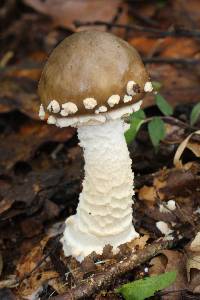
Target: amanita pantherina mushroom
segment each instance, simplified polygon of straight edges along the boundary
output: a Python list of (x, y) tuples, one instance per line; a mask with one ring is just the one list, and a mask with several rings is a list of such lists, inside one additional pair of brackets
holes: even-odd
[(73, 126), (78, 128), (78, 136), (84, 151), (85, 167), (85, 176), (76, 215), (70, 216), (66, 221), (66, 226), (62, 240), (65, 256), (71, 255), (80, 261), (93, 251), (100, 254), (106, 244), (112, 245), (114, 251), (120, 245), (129, 241), (138, 236), (132, 224), (132, 218), (133, 174), (131, 168), (131, 161), (124, 137), (124, 124), (123, 117), (139, 109), (145, 92), (153, 90), (147, 73), (137, 51), (126, 42), (119, 38), (108, 33), (90, 31), (76, 33), (67, 38), (56, 47), (50, 56), (44, 68), (39, 84), (39, 94), (41, 98), (40, 116), (44, 120), (44, 112), (48, 112), (49, 116), (47, 122), (60, 127)]

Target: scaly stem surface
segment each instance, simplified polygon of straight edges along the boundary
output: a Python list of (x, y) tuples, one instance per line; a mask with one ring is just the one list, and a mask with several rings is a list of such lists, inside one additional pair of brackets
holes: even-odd
[(66, 221), (66, 227), (62, 241), (65, 255), (71, 255), (80, 261), (94, 250), (101, 255), (103, 249), (106, 244), (111, 244), (116, 251), (118, 246), (129, 241), (138, 236), (132, 224), (133, 184), (133, 175), (131, 167), (131, 161), (124, 136), (124, 122), (120, 119), (107, 121), (102, 125), (83, 126), (78, 128), (78, 135), (80, 142), (80, 146), (83, 147), (85, 163), (85, 178), (83, 182), (83, 189), (80, 197), (76, 215), (69, 217)]

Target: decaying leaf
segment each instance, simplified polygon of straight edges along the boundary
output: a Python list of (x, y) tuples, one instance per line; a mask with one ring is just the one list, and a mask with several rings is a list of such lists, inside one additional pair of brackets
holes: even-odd
[[(155, 64), (150, 64), (146, 67), (151, 75), (152, 80), (161, 82), (163, 87), (161, 91), (162, 94), (169, 103), (174, 107), (181, 104), (192, 103), (198, 103), (200, 99), (199, 97), (200, 93), (200, 88), (198, 80), (195, 72), (191, 72), (188, 68), (176, 68), (175, 66), (167, 64), (157, 64), (155, 67)], [(145, 107), (149, 106), (155, 103), (153, 95), (145, 95), (143, 106)]]
[(194, 154), (196, 157), (200, 157), (200, 142), (198, 141), (194, 142), (196, 141), (189, 141), (187, 145), (187, 148), (191, 150)]
[[(30, 252), (23, 256), (22, 257), (19, 262), (16, 269), (17, 273), (17, 276), (18, 274), (19, 278), (23, 278), (24, 276), (25, 275), (30, 273), (37, 265), (42, 259), (43, 257), (43, 252), (44, 248), (47, 243), (49, 239), (49, 237), (44, 237), (35, 247), (34, 246)], [(45, 265), (45, 262), (44, 263)]]
[(187, 266), (187, 276), (189, 282), (191, 277), (190, 275), (191, 269), (195, 269), (200, 270), (200, 253), (190, 253), (188, 257), (187, 263), (186, 268)]
[(142, 249), (140, 250), (144, 249), (145, 246), (149, 238), (149, 235), (146, 235), (142, 236), (133, 240), (132, 241), (128, 243), (128, 247), (130, 247), (132, 249)]
[(176, 124), (165, 123), (165, 128), (166, 134), (165, 138), (163, 142), (169, 144), (180, 144), (183, 140), (185, 136), (185, 129), (183, 127), (175, 125)]
[(58, 294), (61, 294), (65, 293), (68, 288), (69, 287), (65, 284), (67, 283), (65, 283), (58, 278), (60, 277), (55, 277), (57, 278), (53, 278), (48, 281), (48, 285), (52, 287)]
[(200, 270), (200, 232), (198, 232), (195, 237), (191, 243), (189, 247), (187, 247), (187, 275), (189, 282), (191, 277), (190, 275), (191, 269), (195, 269)]
[[(0, 194), (1, 199), (0, 204), (0, 214), (2, 219), (6, 219), (17, 215), (21, 213), (25, 213), (27, 211), (29, 216), (35, 212), (42, 206), (44, 210), (46, 204), (47, 204), (46, 209), (51, 214), (51, 207), (44, 200), (46, 197), (46, 201), (52, 195), (56, 192), (56, 188), (64, 177), (64, 170), (52, 170), (47, 172), (32, 172), (28, 174), (26, 180), (23, 182), (19, 181), (14, 183), (11, 180), (10, 184), (1, 189)], [(13, 210), (9, 210), (15, 202), (16, 206)], [(43, 214), (43, 218), (37, 218), (41, 221), (45, 220), (46, 217)], [(53, 216), (55, 216), (56, 210), (54, 206)], [(18, 203), (19, 207), (17, 207)]]
[(193, 240), (190, 245), (190, 250), (193, 252), (200, 252), (200, 232), (198, 232)]
[(166, 269), (167, 261), (168, 261), (165, 255), (161, 255), (157, 256), (151, 259), (150, 264), (149, 273), (152, 275), (156, 275), (164, 273)]
[(30, 299), (31, 295), (38, 295), (42, 291), (44, 283), (48, 282), (48, 280), (56, 278), (59, 276), (57, 272), (49, 269), (49, 265), (48, 261), (44, 257), (44, 248), (49, 240), (50, 236), (45, 236), (42, 240), (31, 249), (27, 254), (22, 256), (17, 266), (16, 271), (19, 279), (23, 279), (20, 285), (17, 290), (17, 293), (22, 296), (26, 299)]
[(129, 42), (135, 47), (144, 55), (149, 55), (149, 53), (152, 55), (156, 53), (163, 57), (170, 57), (179, 58), (186, 57), (191, 58), (200, 51), (200, 46), (199, 48), (198, 42), (190, 38), (182, 38), (180, 37), (179, 39), (172, 37), (163, 38), (158, 39), (147, 37), (138, 36), (130, 39)]
[(177, 168), (181, 168), (182, 167), (182, 163), (180, 159), (182, 154), (186, 147), (188, 147), (197, 157), (200, 157), (200, 152), (196, 147), (192, 147), (192, 144), (189, 145), (189, 148), (188, 145), (189, 141), (191, 137), (195, 134), (196, 134), (200, 135), (200, 130), (198, 130), (194, 132), (189, 135), (179, 146), (175, 154), (174, 159), (174, 164)]
[(143, 200), (147, 202), (147, 204), (151, 206), (154, 205), (154, 204), (156, 200), (156, 192), (155, 188), (151, 186), (151, 187), (144, 185), (139, 191), (138, 196), (140, 200)]
[(160, 176), (155, 176), (154, 183), (155, 186), (158, 191), (160, 199), (164, 199), (168, 198), (169, 200), (173, 198), (173, 196), (177, 196), (181, 195), (185, 196), (188, 194), (186, 188), (192, 190), (193, 192), (195, 188), (199, 185), (200, 179), (198, 175), (197, 176), (198, 172), (196, 169), (196, 171), (191, 168), (191, 169), (186, 170), (182, 169), (179, 170), (175, 169), (166, 170), (166, 169), (160, 172)]
[(72, 137), (74, 133), (74, 129), (70, 127), (61, 129), (54, 126), (50, 126), (46, 124), (39, 122), (29, 121), (25, 124), (18, 129), (20, 130), (7, 134), (0, 134), (0, 167), (7, 169), (12, 168), (15, 163), (19, 161), (26, 161), (33, 157), (38, 147), (44, 143), (51, 141), (60, 142), (65, 142)]
[(164, 169), (154, 174), (153, 179), (153, 186), (143, 186), (139, 191), (139, 199), (141, 200), (148, 201), (148, 203), (154, 203), (159, 196), (159, 200), (168, 200), (172, 199), (176, 196), (187, 196), (190, 189), (193, 193), (196, 187), (197, 189), (200, 183), (200, 178), (198, 175), (198, 169), (194, 169), (192, 164), (189, 169), (175, 169), (177, 168), (169, 169)]
[(173, 12), (174, 10), (174, 15), (173, 13), (176, 23), (180, 26), (190, 28), (196, 28), (198, 25), (200, 21), (199, 2), (198, 0), (191, 0), (189, 1), (174, 1), (172, 2), (172, 6), (171, 8)]
[(0, 113), (6, 113), (11, 111), (18, 110), (22, 112), (30, 117), (35, 119), (39, 119), (38, 114), (39, 104), (39, 99), (36, 94), (37, 88), (37, 82), (27, 78), (5, 77), (0, 79)]
[[(185, 265), (185, 258), (183, 253), (173, 250), (165, 250), (161, 251), (161, 256), (159, 260), (153, 258), (152, 261), (153, 266), (149, 268), (149, 273), (152, 274), (156, 274), (155, 272), (159, 272), (157, 274), (159, 274), (164, 268), (165, 272), (175, 270), (177, 275), (175, 283), (171, 286), (169, 288), (165, 289), (165, 292), (170, 291), (175, 291), (187, 288), (186, 268)], [(176, 293), (171, 294), (171, 292), (169, 295), (161, 296), (166, 300), (172, 300), (171, 295), (173, 295), (173, 300), (178, 300), (180, 299), (180, 295)], [(156, 267), (156, 262), (158, 265), (157, 269)], [(151, 266), (151, 262), (150, 260), (150, 264)]]
[(39, 299), (39, 295), (43, 290), (43, 285), (48, 283), (48, 281), (56, 278), (59, 276), (57, 272), (53, 271), (47, 271), (39, 272), (38, 270), (37, 274), (33, 274), (28, 281), (29, 282), (23, 282), (19, 288), (18, 287), (17, 293), (24, 299), (28, 299), (26, 300), (33, 299)]
[[(94, 21), (98, 20), (105, 21), (109, 21), (113, 18), (116, 13), (118, 7), (123, 4), (121, 0), (109, 0), (109, 6), (107, 0), (91, 0), (93, 1), (87, 0), (83, 0), (85, 1), (79, 0), (74, 1), (72, 0), (50, 0), (46, 1), (38, 0), (24, 0), (24, 2), (32, 7), (38, 11), (51, 17), (57, 25), (61, 25), (74, 31), (76, 28), (73, 21)], [(120, 21), (125, 21), (124, 16), (120, 17)]]
[(200, 48), (197, 41), (193, 39), (189, 38), (182, 38), (180, 37), (179, 39), (171, 37), (167, 37), (169, 38), (164, 39), (163, 43), (161, 47), (163, 48), (161, 52), (161, 55), (164, 57), (169, 57), (180, 58), (184, 57), (193, 58), (199, 51), (200, 53)]

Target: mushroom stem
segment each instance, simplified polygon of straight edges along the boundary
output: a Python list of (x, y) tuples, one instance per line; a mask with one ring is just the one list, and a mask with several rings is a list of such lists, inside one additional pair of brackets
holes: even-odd
[(66, 220), (66, 226), (63, 239), (63, 248), (66, 256), (73, 255), (77, 260), (81, 261), (93, 251), (101, 255), (103, 249), (106, 244), (112, 245), (115, 252), (118, 246), (131, 240), (138, 236), (132, 224), (133, 184), (133, 174), (131, 168), (131, 161), (126, 143), (124, 137), (124, 124), (122, 119), (117, 120), (110, 120), (101, 125), (84, 126), (78, 127), (78, 135), (80, 142), (80, 146), (83, 147), (85, 162), (85, 178), (83, 182), (83, 189), (79, 199), (80, 201), (77, 210), (77, 214), (70, 217)]

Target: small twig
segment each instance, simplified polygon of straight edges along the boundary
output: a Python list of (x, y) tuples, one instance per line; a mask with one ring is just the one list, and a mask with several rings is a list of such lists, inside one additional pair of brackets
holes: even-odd
[(159, 29), (141, 26), (134, 24), (120, 24), (109, 22), (100, 21), (88, 22), (74, 21), (74, 25), (77, 27), (88, 26), (104, 26), (108, 27), (122, 28), (127, 30), (131, 30), (148, 33), (156, 35), (156, 37), (169, 37), (167, 36), (176, 37), (187, 37), (200, 38), (200, 31), (196, 30), (191, 30), (180, 28), (174, 28), (167, 31), (164, 31)]
[[(172, 116), (159, 116), (161, 120), (162, 119), (165, 122), (169, 124), (176, 125), (185, 129), (187, 129), (191, 131), (199, 129), (197, 127), (193, 126), (192, 126), (188, 123), (182, 121)], [(154, 115), (153, 117), (149, 117), (143, 120), (143, 124), (147, 123), (152, 120), (154, 119)], [(124, 119), (126, 123), (130, 123), (130, 119), (126, 117)]]
[(200, 64), (200, 60), (199, 59), (183, 58), (175, 58), (155, 57), (151, 57), (149, 58), (143, 58), (144, 63), (148, 64), (149, 63), (160, 63), (173, 64), (190, 65), (195, 65)]
[[(120, 17), (123, 12), (123, 9), (120, 5), (120, 8), (119, 6), (115, 15), (111, 21), (111, 24), (116, 24), (118, 21)], [(107, 31), (111, 31), (111, 30), (113, 26), (109, 25), (107, 27)]]
[(85, 297), (91, 297), (91, 295), (98, 292), (103, 289), (106, 289), (112, 284), (113, 280), (140, 265), (144, 263), (156, 255), (162, 250), (172, 248), (177, 243), (174, 241), (167, 241), (162, 239), (161, 241), (152, 244), (143, 249), (131, 254), (119, 262), (112, 265), (106, 270), (98, 274), (95, 274), (87, 279), (83, 280), (80, 284), (74, 287), (64, 294), (52, 298), (52, 300), (69, 300), (73, 299), (74, 300), (81, 299)]
[(158, 22), (146, 16), (140, 14), (139, 15), (137, 11), (133, 10), (131, 12), (131, 16), (132, 16), (137, 20), (140, 22), (141, 22), (146, 25), (151, 26), (157, 26), (158, 24)]
[(165, 291), (158, 292), (157, 294), (158, 296), (162, 296), (170, 294), (179, 293), (186, 292), (186, 293), (190, 291), (187, 289), (181, 289), (179, 290)]
[(162, 118), (161, 116), (162, 120), (170, 124), (179, 126), (185, 129), (195, 130), (199, 129), (197, 127), (193, 126), (192, 126), (188, 123), (182, 121), (172, 116), (162, 116)]
[[(195, 126), (193, 126), (188, 123), (182, 121), (175, 117), (171, 116), (159, 116), (161, 120), (162, 119), (165, 122), (169, 124), (178, 126), (182, 128), (187, 129), (191, 132), (195, 130), (197, 130), (199, 129)], [(144, 123), (146, 123), (154, 119), (154, 117), (148, 117), (150, 118), (146, 118), (143, 122)]]

